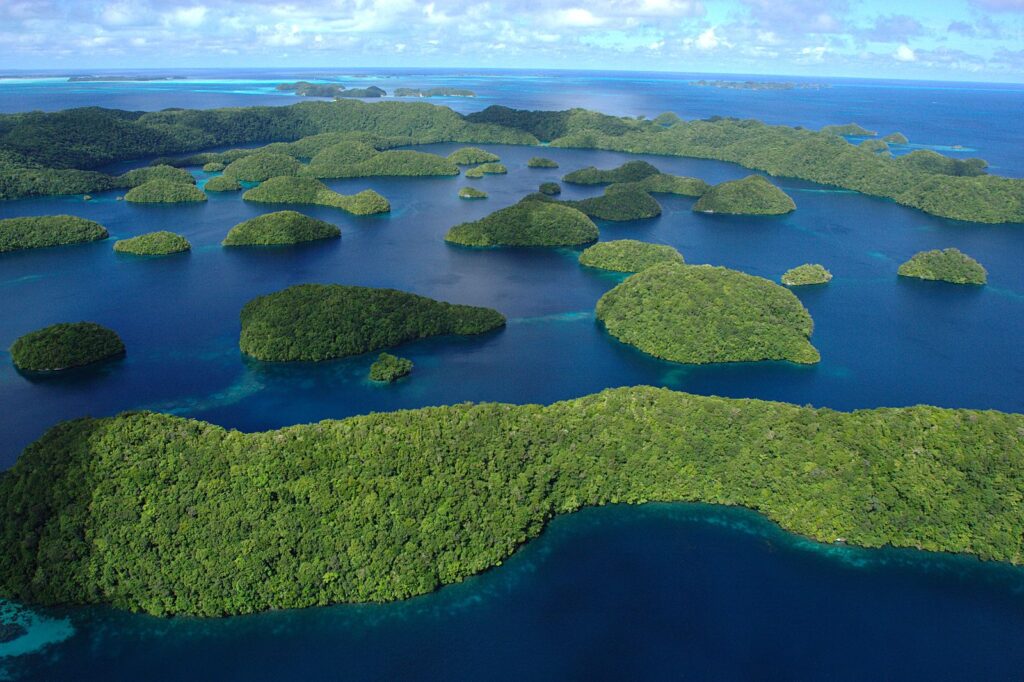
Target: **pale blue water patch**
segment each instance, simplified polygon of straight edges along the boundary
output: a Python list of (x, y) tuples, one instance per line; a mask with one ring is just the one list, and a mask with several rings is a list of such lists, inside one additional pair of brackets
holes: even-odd
[(69, 639), (75, 635), (75, 629), (70, 619), (48, 616), (15, 603), (0, 599), (0, 623), (15, 624), (25, 629), (25, 634), (6, 642), (0, 642), (0, 680), (15, 679), (15, 675), (9, 667), (14, 664), (13, 658), (32, 655), (41, 655), (44, 651)]
[(508, 320), (507, 324), (542, 324), (565, 323), (589, 322), (595, 320), (595, 315), (593, 311), (577, 311), (534, 317), (512, 318)]

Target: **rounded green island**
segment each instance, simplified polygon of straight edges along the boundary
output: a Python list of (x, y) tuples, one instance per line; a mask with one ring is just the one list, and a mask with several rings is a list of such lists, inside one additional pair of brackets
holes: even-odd
[(459, 189), (458, 196), (463, 199), (484, 199), (488, 197), (487, 193), (476, 188), (470, 187), (463, 187)]
[(527, 198), (514, 205), (497, 211), (479, 220), (454, 226), (447, 233), (445, 239), (448, 243), (476, 247), (551, 247), (583, 245), (596, 241), (599, 236), (598, 228), (586, 215), (577, 209), (552, 202), (540, 201)]
[(133, 188), (125, 194), (125, 200), (129, 202), (142, 203), (165, 203), (198, 202), (208, 201), (205, 193), (192, 184), (165, 180), (151, 180)]
[(597, 302), (596, 313), (610, 334), (619, 340), (653, 356), (675, 362), (697, 364), (783, 360), (803, 364), (820, 362), (820, 354), (808, 340), (814, 328), (811, 316), (792, 292), (765, 279), (722, 267), (685, 265), (666, 263), (650, 267), (630, 277), (608, 292)]
[(209, 173), (221, 172), (226, 168), (226, 164), (220, 161), (210, 161), (202, 166), (202, 171)]
[(116, 241), (113, 248), (115, 252), (144, 256), (164, 256), (188, 251), (192, 248), (188, 240), (178, 234), (168, 231), (156, 231), (131, 238)]
[(562, 190), (561, 186), (556, 182), (547, 182), (539, 184), (539, 193), (549, 196), (555, 196), (560, 194)]
[(353, 140), (339, 143), (328, 146), (318, 152), (312, 157), (308, 166), (303, 170), (303, 174), (311, 177), (324, 178), (334, 178), (351, 176), (356, 165), (373, 158), (379, 154), (377, 149), (366, 143)]
[(674, 248), (668, 245), (654, 244), (637, 240), (623, 239), (594, 244), (581, 252), (578, 260), (581, 265), (610, 271), (634, 273), (662, 263), (684, 263), (683, 256)]
[(35, 216), (0, 219), (0, 253), (28, 249), (79, 244), (106, 239), (109, 235), (108, 231), (99, 223), (80, 217), (68, 215), (51, 215), (47, 216)]
[(739, 180), (724, 182), (709, 188), (693, 206), (693, 210), (699, 212), (750, 215), (782, 215), (797, 209), (792, 199), (772, 183), (760, 175), (751, 175)]
[(606, 184), (636, 182), (661, 173), (655, 166), (645, 161), (638, 160), (625, 163), (614, 169), (604, 170), (591, 166), (571, 172), (563, 177), (564, 182), (572, 184)]
[(365, 215), (390, 212), (390, 205), (387, 199), (376, 192), (368, 189), (353, 195), (343, 195), (333, 191), (317, 179), (291, 176), (278, 176), (265, 181), (256, 187), (248, 190), (243, 194), (243, 200), (264, 203), (305, 204), (322, 205), (341, 209), (357, 215)]
[(481, 178), (485, 175), (500, 175), (507, 174), (507, 167), (500, 163), (486, 163), (473, 167), (465, 172), (465, 177), (470, 178)]
[(908, 144), (909, 140), (905, 135), (899, 132), (893, 132), (881, 138), (884, 142), (892, 144)]
[(978, 261), (955, 248), (949, 248), (941, 250), (921, 251), (899, 267), (898, 272), (900, 276), (930, 280), (943, 281), (956, 284), (964, 284), (983, 285), (987, 283), (987, 271)]
[(783, 274), (780, 281), (785, 285), (790, 286), (818, 285), (827, 283), (832, 280), (833, 276), (826, 268), (819, 264), (803, 264), (787, 271)]
[(225, 175), (220, 175), (211, 178), (205, 183), (204, 188), (206, 191), (217, 192), (225, 192), (241, 190), (242, 186), (240, 182), (234, 177)]
[(328, 222), (311, 217), (295, 211), (285, 210), (266, 214), (247, 220), (233, 227), (222, 242), (222, 246), (267, 246), (290, 245), (306, 242), (340, 237), (341, 233), (338, 227)]
[(370, 366), (369, 377), (372, 381), (390, 383), (411, 373), (414, 363), (410, 360), (386, 353), (381, 353), (376, 361)]
[(261, 182), (279, 176), (298, 175), (302, 169), (302, 164), (296, 159), (285, 154), (268, 152), (261, 152), (242, 157), (232, 162), (223, 169), (224, 175), (233, 177), (240, 181), (253, 182)]
[(92, 322), (55, 324), (22, 336), (10, 348), (13, 363), (19, 370), (37, 372), (53, 372), (91, 364), (122, 355), (125, 351), (125, 345), (114, 331)]
[(528, 168), (545, 169), (553, 169), (559, 167), (558, 163), (551, 159), (544, 157), (538, 157), (536, 156), (529, 159), (527, 163)]
[(448, 155), (448, 160), (457, 165), (474, 165), (486, 163), (491, 163), (501, 161), (499, 156), (485, 150), (474, 147), (465, 147), (457, 150)]
[(502, 314), (490, 308), (451, 304), (396, 290), (352, 286), (308, 284), (295, 286), (251, 300), (242, 309), (240, 347), (245, 354), (264, 361), (319, 361), (361, 354), (424, 338), (443, 335), (476, 335), (502, 327), (507, 322)]
[(662, 214), (662, 208), (656, 199), (640, 187), (639, 183), (612, 184), (606, 188), (604, 193), (600, 196), (566, 203), (577, 208), (592, 218), (618, 222), (653, 218)]

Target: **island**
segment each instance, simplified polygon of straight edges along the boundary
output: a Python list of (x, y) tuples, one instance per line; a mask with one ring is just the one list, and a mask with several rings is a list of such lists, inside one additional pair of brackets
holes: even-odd
[[(330, 151), (321, 152), (310, 164), (303, 174), (324, 178), (347, 178), (381, 176), (455, 176), (460, 172), (456, 164), (447, 158), (434, 154), (410, 150), (392, 150), (375, 153), (371, 156), (360, 161), (341, 163), (337, 152), (332, 147)], [(328, 153), (334, 156), (330, 164), (324, 158)]]
[(308, 81), (299, 81), (292, 83), (283, 83), (276, 86), (275, 90), (287, 92), (291, 91), (300, 96), (309, 97), (334, 98), (342, 95), (345, 90), (344, 86), (334, 83), (312, 83)]
[(333, 191), (321, 182), (313, 178), (303, 178), (291, 176), (283, 176), (270, 179), (243, 193), (243, 200), (264, 203), (305, 204), (322, 205), (341, 209), (357, 215), (366, 215), (390, 212), (390, 205), (388, 200), (373, 190), (364, 190), (354, 195), (343, 195)]
[(19, 370), (33, 372), (55, 372), (91, 364), (123, 355), (125, 351), (125, 345), (114, 331), (92, 322), (55, 324), (24, 335), (17, 339), (10, 349), (13, 363)]
[(616, 388), (550, 405), (471, 403), (378, 413), (249, 433), (179, 416), (137, 411), (109, 417), (76, 419), (54, 426), (28, 448), (0, 481), (0, 596), (30, 605), (104, 604), (159, 616), (184, 615), (213, 617), (342, 603), (395, 601), (423, 594), (499, 565), (526, 542), (538, 536), (552, 517), (595, 505), (680, 501), (742, 506), (756, 510), (789, 531), (826, 544), (841, 536), (849, 545), (907, 547), (1020, 564), (1024, 521), (1014, 500), (1022, 498), (1024, 416), (993, 411), (919, 406), (842, 411), (761, 400), (711, 397), (646, 386)]
[(394, 97), (418, 97), (422, 98), (439, 97), (476, 97), (475, 92), (467, 89), (448, 87), (438, 87), (426, 89), (402, 87), (395, 89), (393, 93)]
[(698, 178), (660, 173), (649, 175), (638, 181), (624, 184), (631, 184), (644, 191), (652, 194), (659, 193), (670, 194), (682, 196), (699, 197), (704, 195), (711, 186), (703, 180)]
[(132, 188), (151, 181), (163, 181), (174, 183), (195, 184), (196, 180), (187, 170), (163, 164), (158, 164), (130, 170), (119, 177), (118, 186)]
[(105, 227), (94, 221), (72, 215), (49, 215), (0, 219), (0, 253), (28, 249), (81, 244), (105, 239), (110, 236)]
[(415, 364), (410, 360), (387, 353), (381, 353), (376, 361), (371, 365), (369, 373), (369, 378), (373, 381), (385, 383), (391, 383), (401, 378), (410, 374)]
[(868, 151), (878, 153), (889, 152), (889, 146), (887, 142), (879, 139), (866, 139), (858, 144), (858, 148)]
[(211, 178), (204, 183), (203, 189), (208, 192), (221, 192), (238, 191), (242, 189), (241, 183), (234, 177), (224, 175), (220, 175)]
[(458, 196), (462, 199), (484, 199), (488, 197), (487, 193), (481, 190), (471, 187), (461, 187), (458, 192)]
[(286, 210), (266, 214), (244, 221), (232, 227), (222, 242), (222, 246), (265, 246), (292, 245), (304, 242), (336, 238), (341, 236), (340, 228), (330, 223), (294, 211)]
[(245, 182), (262, 182), (273, 177), (293, 175), (299, 175), (302, 168), (302, 163), (287, 154), (262, 152), (244, 156), (228, 164), (224, 169), (223, 174)]
[(599, 236), (598, 228), (585, 214), (574, 208), (547, 201), (540, 201), (527, 197), (516, 204), (499, 210), (479, 220), (454, 226), (446, 234), (445, 241), (457, 245), (476, 247), (551, 247), (584, 245), (596, 241)]
[[(591, 218), (619, 222), (653, 218), (661, 215), (662, 211), (660, 204), (654, 198), (635, 183), (623, 183), (608, 186), (601, 196), (578, 200), (562, 200), (561, 204), (578, 209)], [(544, 192), (536, 198), (550, 200)]]
[(190, 251), (191, 245), (187, 239), (175, 233), (168, 231), (155, 231), (131, 238), (115, 241), (113, 248), (115, 252), (143, 256), (165, 256)]
[(828, 88), (829, 84), (808, 82), (755, 81), (715, 80), (696, 80), (688, 84), (701, 87), (710, 87), (722, 89), (747, 90), (780, 90), (809, 89), (814, 90)]
[[(177, 165), (186, 160), (193, 164), (227, 160), (226, 153), (194, 153), (219, 146), (259, 143), (271, 138), (283, 140), (267, 147), (267, 151), (288, 151), (298, 158), (308, 158), (327, 141), (356, 140), (382, 148), (433, 143), (546, 145), (556, 148), (576, 148), (709, 159), (730, 162), (777, 177), (796, 178), (884, 198), (944, 218), (989, 223), (1024, 223), (1024, 179), (987, 174), (982, 160), (947, 159), (939, 163), (906, 162), (906, 156), (867, 153), (838, 134), (722, 116), (668, 122), (607, 115), (582, 109), (559, 111), (523, 111), (495, 105), (466, 115), (422, 102), (366, 102), (344, 99), (333, 102), (312, 101), (273, 109), (273, 115), (264, 107), (242, 107), (204, 111), (176, 109), (144, 113), (88, 108), (50, 113), (36, 112), (0, 115), (0, 162), (0, 200), (53, 194), (80, 195), (133, 186), (124, 176), (111, 175), (98, 170), (117, 162), (153, 156)], [(187, 153), (193, 155), (174, 160), (166, 155)], [(252, 150), (234, 151), (244, 156)]]
[(320, 178), (330, 178), (351, 176), (353, 166), (373, 158), (380, 152), (367, 142), (352, 140), (326, 146), (313, 154), (308, 165), (302, 172), (303, 175)]
[(245, 354), (263, 361), (319, 361), (355, 355), (399, 345), (414, 340), (443, 335), (476, 335), (503, 327), (506, 318), (494, 309), (442, 302), (402, 291), (353, 286), (308, 284), (293, 286), (278, 292), (256, 298), (245, 305), (241, 313), (240, 347)]
[(473, 147), (463, 147), (449, 154), (447, 158), (453, 163), (457, 165), (474, 165), (486, 163), (491, 163), (500, 161), (500, 157), (495, 154), (479, 148)]
[(527, 163), (527, 168), (544, 169), (551, 169), (558, 168), (559, 164), (553, 160), (545, 157), (534, 156), (529, 159)]
[(592, 166), (574, 171), (563, 177), (563, 182), (574, 184), (583, 184), (588, 185), (635, 182), (650, 176), (660, 174), (659, 170), (651, 164), (645, 161), (631, 161), (623, 164), (617, 168), (608, 170), (602, 170)]
[(898, 271), (899, 276), (929, 280), (935, 280), (958, 284), (983, 285), (987, 283), (987, 271), (978, 261), (953, 247), (941, 250), (921, 251), (899, 266)]
[(903, 145), (908, 144), (909, 140), (905, 135), (899, 132), (893, 132), (881, 138), (886, 143)]
[(500, 163), (485, 163), (471, 168), (465, 172), (465, 177), (470, 178), (481, 178), (485, 175), (500, 175), (507, 174), (507, 167)]
[(630, 277), (601, 297), (596, 306), (597, 317), (613, 337), (652, 356), (675, 362), (697, 364), (783, 360), (801, 364), (812, 364), (820, 361), (820, 354), (808, 340), (814, 328), (811, 316), (792, 292), (766, 279), (722, 267), (665, 263), (647, 268)]
[(221, 161), (211, 161), (202, 165), (202, 171), (209, 173), (214, 173), (223, 171), (226, 167), (225, 163)]
[(561, 186), (555, 182), (546, 182), (540, 184), (538, 190), (540, 193), (548, 196), (555, 196), (560, 194), (562, 190)]
[(387, 96), (386, 91), (376, 86), (371, 86), (364, 88), (349, 88), (335, 94), (335, 98), (378, 98)]
[(698, 212), (749, 215), (781, 215), (794, 211), (796, 206), (792, 199), (780, 189), (760, 175), (750, 175), (743, 179), (720, 183), (709, 188), (693, 205), (693, 210)]
[(800, 286), (826, 284), (832, 280), (833, 276), (826, 268), (819, 264), (804, 264), (788, 270), (782, 275), (780, 282), (785, 285), (790, 286)]
[(622, 239), (594, 244), (581, 252), (578, 260), (581, 265), (593, 268), (618, 272), (634, 273), (662, 263), (684, 263), (683, 256), (674, 248), (668, 245), (656, 244), (630, 239)]
[(163, 180), (151, 180), (135, 187), (128, 191), (124, 197), (125, 201), (139, 203), (167, 203), (200, 202), (207, 201), (207, 195), (193, 184)]
[(863, 137), (872, 137), (877, 135), (876, 131), (869, 130), (855, 123), (847, 123), (849, 124), (832, 125), (828, 125), (821, 128), (822, 133), (838, 136)]

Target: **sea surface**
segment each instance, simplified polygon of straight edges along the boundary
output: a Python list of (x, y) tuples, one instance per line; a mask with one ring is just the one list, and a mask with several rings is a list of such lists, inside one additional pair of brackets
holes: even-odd
[[(513, 203), (539, 185), (583, 166), (611, 167), (641, 157), (665, 171), (719, 183), (751, 172), (722, 162), (584, 150), (544, 149), (560, 169), (528, 169), (535, 148), (481, 145), (500, 155), (510, 174), (474, 180), (458, 178), (373, 178), (327, 182), (341, 193), (373, 188), (390, 199), (392, 214), (359, 218), (331, 208), (298, 207), (341, 228), (342, 239), (287, 248), (225, 249), (218, 244), (235, 223), (282, 207), (244, 203), (239, 193), (215, 194), (203, 205), (143, 206), (117, 201), (118, 192), (0, 202), (0, 218), (70, 212), (106, 224), (113, 238), (89, 245), (0, 254), (0, 349), (26, 332), (60, 321), (91, 320), (118, 330), (129, 350), (124, 359), (50, 378), (20, 375), (0, 350), (0, 471), (13, 465), (23, 448), (60, 420), (137, 409), (160, 410), (249, 431), (371, 412), (468, 401), (551, 402), (618, 386), (650, 384), (703, 394), (770, 399), (846, 410), (922, 403), (1024, 412), (1024, 225), (983, 225), (936, 218), (891, 202), (794, 180), (774, 179), (799, 205), (790, 216), (751, 219), (693, 213), (692, 199), (660, 196), (662, 217), (627, 223), (600, 223), (601, 239), (632, 238), (673, 245), (692, 263), (723, 265), (776, 280), (786, 269), (805, 262), (822, 262), (836, 277), (828, 286), (794, 289), (816, 321), (812, 341), (823, 357), (816, 367), (771, 363), (690, 366), (658, 361), (612, 339), (593, 318), (594, 304), (623, 277), (580, 267), (577, 249), (472, 250), (444, 244), (446, 229)], [(1019, 679), (1024, 668), (1024, 570), (920, 552), (824, 547), (785, 533), (752, 513), (692, 504), (590, 510), (559, 520), (505, 565), (466, 582), (402, 604), (334, 607), (219, 620), (155, 619), (98, 608), (18, 612), (31, 634), (0, 647), (0, 676), (48, 679), (342, 678), (347, 679), (585, 679), (647, 677), (693, 679)], [(468, 112), (492, 104), (543, 109), (581, 106), (624, 115), (740, 116), (811, 127), (853, 120), (884, 133), (899, 129), (916, 144), (988, 158), (994, 172), (1024, 177), (1019, 112), (1024, 109), (1024, 87), (836, 80), (820, 90), (738, 91), (692, 86), (688, 75), (490, 72), (318, 72), (198, 73), (186, 81), (73, 83), (51, 77), (0, 79), (0, 112), (97, 105), (133, 109), (294, 103), (298, 98), (272, 89), (280, 82), (317, 78), (355, 85), (468, 87), (480, 96), (430, 100)], [(481, 337), (435, 339), (402, 346), (398, 353), (417, 363), (412, 377), (386, 387), (365, 379), (374, 354), (324, 363), (261, 364), (238, 351), (239, 310), (251, 298), (307, 281), (392, 287), (448, 301), (495, 307), (510, 318), (507, 328)], [(987, 287), (967, 287), (897, 278), (896, 267), (917, 251), (951, 246), (976, 257), (990, 272)], [(192, 253), (157, 259), (114, 254), (111, 241), (159, 229), (178, 231), (193, 243)], [(469, 183), (490, 193), (485, 201), (460, 201), (456, 190)], [(564, 185), (564, 199), (598, 195), (602, 189)], [(447, 154), (458, 144), (418, 147)], [(193, 167), (200, 185), (210, 176)]]

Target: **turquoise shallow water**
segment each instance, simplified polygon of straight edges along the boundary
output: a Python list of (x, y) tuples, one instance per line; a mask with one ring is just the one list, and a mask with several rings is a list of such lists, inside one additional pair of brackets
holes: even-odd
[[(800, 207), (788, 217), (749, 219), (693, 214), (689, 198), (659, 198), (666, 212), (655, 220), (600, 225), (603, 240), (626, 237), (674, 245), (693, 263), (724, 265), (774, 279), (796, 264), (821, 261), (836, 275), (829, 286), (795, 290), (816, 320), (813, 340), (824, 360), (814, 368), (772, 363), (693, 367), (657, 361), (612, 340), (593, 319), (594, 303), (621, 278), (579, 267), (575, 249), (470, 251), (443, 244), (447, 228), (512, 203), (538, 185), (584, 165), (611, 167), (634, 156), (594, 151), (544, 150), (563, 166), (555, 171), (525, 168), (536, 149), (490, 146), (510, 168), (508, 177), (362, 180), (329, 183), (343, 193), (372, 187), (391, 199), (393, 214), (359, 219), (328, 208), (301, 209), (342, 227), (342, 240), (294, 248), (227, 251), (218, 244), (232, 224), (275, 208), (244, 203), (237, 194), (214, 196), (202, 206), (135, 206), (116, 201), (116, 193), (0, 203), (0, 217), (61, 212), (100, 220), (116, 239), (162, 228), (181, 232), (194, 243), (193, 253), (159, 260), (114, 255), (110, 243), (0, 255), (0, 347), (6, 348), (18, 335), (50, 323), (87, 318), (113, 327), (128, 343), (126, 359), (54, 379), (25, 378), (0, 354), (0, 468), (9, 467), (23, 447), (60, 419), (154, 408), (250, 431), (383, 410), (474, 400), (550, 402), (621, 385), (654, 384), (699, 393), (784, 400), (844, 409), (921, 403), (1024, 411), (1024, 357), (1019, 351), (1024, 332), (1024, 225), (975, 225), (939, 219), (880, 200), (785, 179), (776, 180)], [(544, 537), (495, 571), (407, 604), (307, 610), (217, 621), (159, 620), (96, 609), (41, 614), (29, 640), (0, 646), (0, 665), (12, 675), (41, 679), (332, 678), (360, 679), (670, 677), (701, 679), (1017, 679), (1024, 664), (1020, 570), (922, 553), (823, 548), (792, 537), (747, 513), (677, 505), (592, 510), (554, 523)], [(306, 281), (395, 287), (445, 300), (496, 307), (510, 317), (508, 328), (479, 338), (429, 340), (399, 350), (417, 363), (413, 377), (389, 387), (366, 381), (370, 355), (319, 364), (266, 364), (242, 358), (237, 348), (239, 309), (252, 297)], [(612, 76), (604, 91), (587, 79), (594, 103), (704, 113), (706, 107), (744, 106), (794, 123), (843, 121), (903, 103), (893, 127), (935, 144), (955, 137), (976, 148), (1005, 148), (1004, 162), (1018, 171), (1011, 112), (999, 102), (1021, 96), (996, 87), (991, 99), (975, 93), (977, 125), (923, 117), (918, 98), (961, 96), (922, 87), (882, 88), (850, 110), (805, 99), (736, 103), (740, 94), (698, 88), (666, 107), (657, 89), (642, 96)], [(982, 289), (900, 280), (896, 266), (918, 250), (957, 246), (987, 266), (991, 283)], [(176, 85), (117, 84), (118, 94), (87, 83), (80, 103), (132, 97), (149, 108), (187, 104), (192, 94)], [(545, 77), (503, 80), (508, 103), (556, 103), (583, 85), (555, 89)], [(747, 170), (718, 162), (643, 156), (664, 170), (716, 182), (745, 176)], [(197, 102), (258, 102), (260, 96), (226, 92), (253, 84), (206, 82)], [(465, 183), (487, 190), (489, 200), (466, 203), (455, 196)], [(0, 106), (28, 106), (40, 100), (14, 100), (0, 82)], [(67, 92), (47, 81), (34, 97), (64, 97)], [(589, 196), (599, 189), (565, 186), (565, 198)], [(455, 145), (428, 147), (446, 154)]]

